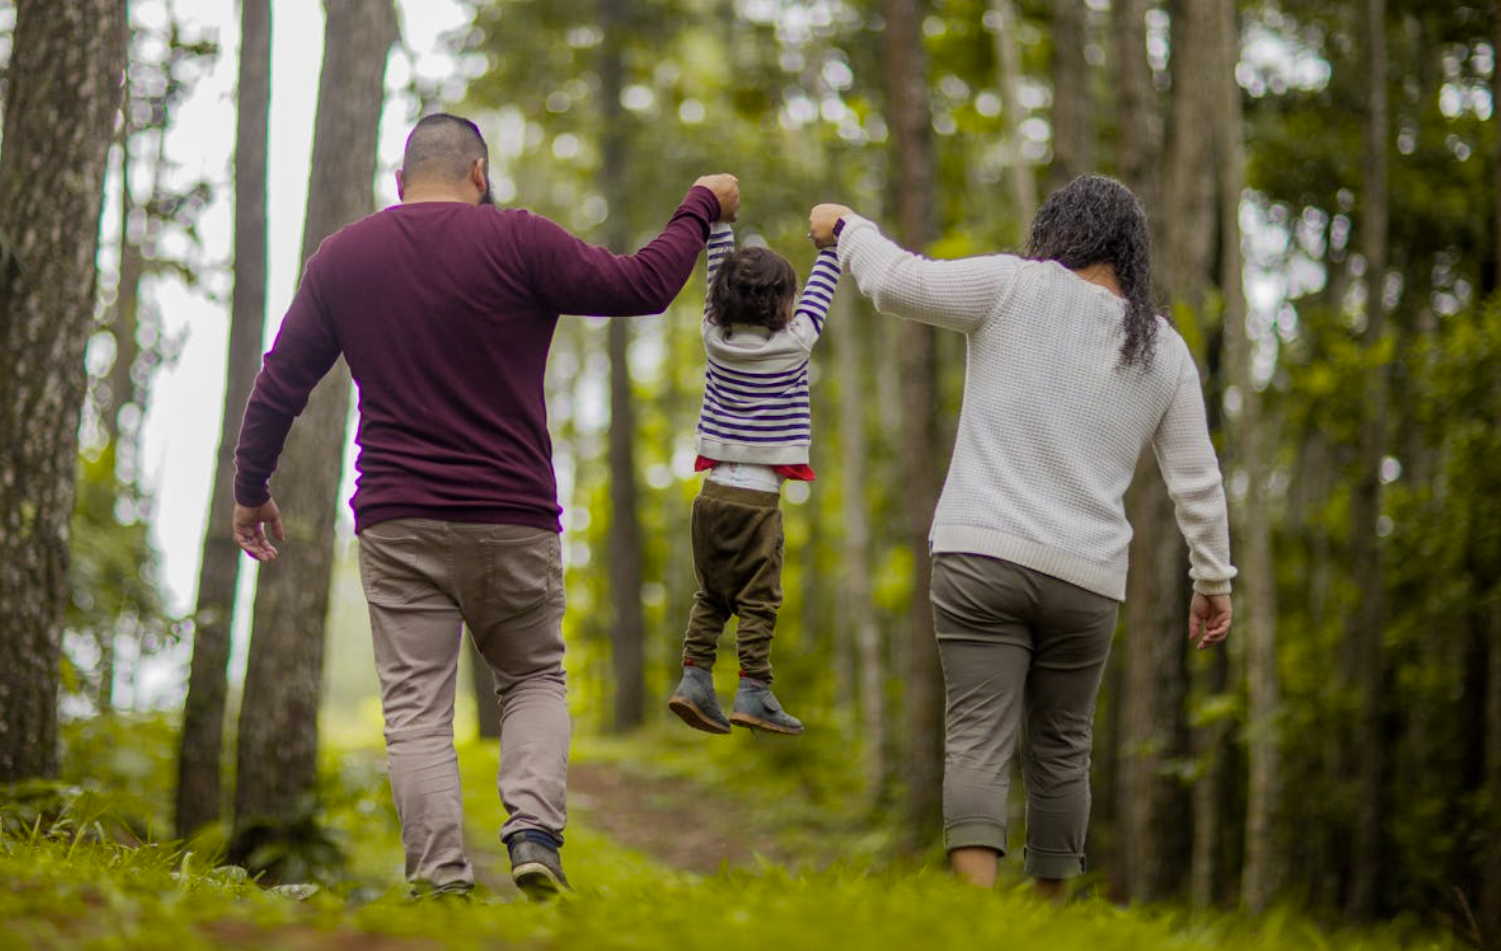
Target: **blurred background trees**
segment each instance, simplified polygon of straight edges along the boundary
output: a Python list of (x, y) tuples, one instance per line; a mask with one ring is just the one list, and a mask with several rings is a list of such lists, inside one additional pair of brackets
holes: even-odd
[[(1129, 500), (1136, 533), (1130, 594), (1099, 710), (1090, 865), (1114, 895), (1262, 908), (1278, 898), (1370, 917), (1411, 910), (1470, 934), (1501, 934), (1501, 354), (1501, 144), (1494, 113), (1501, 11), (1478, 0), (809, 0), (472, 0), (472, 23), (451, 37), (455, 84), (418, 91), (424, 104), (474, 115), (490, 141), (495, 194), (621, 251), (655, 233), (696, 175), (730, 169), (742, 179), (742, 240), (768, 243), (807, 273), (806, 209), (821, 199), (848, 202), (913, 248), (941, 257), (1017, 249), (1043, 191), (1087, 170), (1116, 175), (1140, 194), (1152, 219), (1158, 296), (1198, 360), (1233, 511), (1238, 624), (1227, 651), (1186, 651), (1186, 557), (1151, 461)], [(963, 341), (882, 318), (846, 286), (814, 360), (815, 483), (785, 489), (788, 560), (775, 656), (785, 702), (813, 726), (798, 743), (708, 743), (674, 732), (671, 741), (743, 772), (787, 773), (894, 840), (931, 848), (941, 739), (926, 586), (926, 532), (952, 441), (964, 366)], [(660, 728), (693, 586), (687, 528), (702, 361), (698, 330), (703, 281), (697, 276), (667, 315), (620, 323), (576, 318), (561, 323), (547, 381), (567, 539), (570, 699), (583, 730)], [(72, 543), (74, 573), (63, 681), (92, 698), (76, 715), (109, 710), (113, 678), (97, 630), (135, 629), (162, 640), (210, 621), (173, 622), (155, 599), (148, 548), (117, 407), (146, 397), (150, 357), (129, 355), (134, 374), (94, 362)], [(313, 571), (282, 622), (257, 605), (252, 653), (301, 624), (299, 683), (316, 685), (328, 612), (326, 716), (345, 716), (361, 702), (344, 660), (367, 633), (345, 550), (335, 551), (331, 515), (308, 538), (328, 538), (333, 594)], [(193, 196), (151, 197), (150, 176), (135, 170), (122, 235), (120, 292), (94, 308), (128, 345), (129, 268), (170, 266), (148, 227), (190, 228)], [(342, 146), (365, 197), (319, 219), (324, 233), (367, 210), (374, 150)], [(115, 125), (140, 143), (122, 154), (138, 169), (153, 161), (146, 129), (171, 117), (169, 96), (159, 110)], [(1, 641), (19, 647), (37, 630), (7, 596)], [(331, 413), (321, 451), (330, 453), (343, 416)], [(23, 81), (17, 55), (6, 84)]]

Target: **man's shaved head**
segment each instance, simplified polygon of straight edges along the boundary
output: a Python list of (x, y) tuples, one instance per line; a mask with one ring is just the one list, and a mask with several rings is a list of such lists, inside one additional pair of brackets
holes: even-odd
[(460, 181), (468, 175), (476, 160), (484, 160), (486, 176), (488, 182), (488, 148), (478, 128), (471, 120), (445, 113), (436, 113), (425, 117), (416, 124), (406, 142), (402, 166), (402, 176), (406, 185), (432, 182), (451, 183)]

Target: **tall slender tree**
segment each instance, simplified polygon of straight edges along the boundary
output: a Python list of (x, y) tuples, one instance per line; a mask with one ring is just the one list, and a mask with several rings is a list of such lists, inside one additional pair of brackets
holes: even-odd
[[(1163, 119), (1148, 57), (1146, 22), (1151, 0), (1118, 0), (1111, 5), (1112, 56), (1118, 121), (1116, 168), (1121, 179), (1139, 198), (1147, 210), (1156, 258), (1160, 256), (1161, 225), (1157, 199), (1163, 140)], [(1129, 894), (1139, 874), (1137, 864), (1145, 821), (1141, 810), (1152, 801), (1141, 796), (1142, 771), (1138, 762), (1137, 729), (1128, 726), (1141, 718), (1135, 706), (1143, 701), (1127, 682), (1128, 658), (1139, 648), (1129, 640), (1122, 642), (1106, 672), (1101, 694), (1111, 702), (1112, 714), (1108, 719), (1110, 753), (1101, 759), (1102, 768), (1108, 766), (1109, 785), (1103, 792), (1100, 812), (1109, 814), (1116, 834), (1118, 860), (1110, 864), (1113, 892)], [(1140, 492), (1135, 490), (1127, 499), (1129, 520), (1135, 527), (1142, 523)], [(1132, 577), (1148, 571), (1147, 565), (1137, 564), (1138, 548), (1132, 548)]]
[[(902, 776), (906, 784), (906, 806), (911, 834), (924, 842), (938, 824), (941, 803), (943, 694), (929, 598), (931, 568), (927, 554), (927, 538), (938, 492), (942, 450), (938, 440), (935, 350), (932, 329), (912, 321), (900, 324), (902, 460), (908, 542), (914, 556), (914, 581), (907, 625)], [(923, 31), (924, 0), (884, 0), (887, 116), (892, 135), (890, 184), (899, 238), (906, 247), (920, 250), (934, 239), (936, 177)]]
[(1389, 207), (1387, 150), (1389, 122), (1385, 0), (1364, 0), (1361, 9), (1362, 38), (1365, 55), (1365, 96), (1361, 163), (1360, 250), (1364, 259), (1365, 321), (1361, 346), (1370, 357), (1365, 372), (1358, 450), (1358, 471), (1350, 502), (1350, 558), (1360, 599), (1350, 618), (1348, 640), (1354, 686), (1360, 699), (1354, 738), (1356, 810), (1348, 898), (1348, 912), (1365, 920), (1377, 913), (1381, 875), (1384, 755), (1382, 729), (1382, 639), (1386, 619), (1382, 551), (1379, 527), (1381, 504), (1381, 469), (1387, 442), (1386, 404), (1389, 374), (1381, 350), (1387, 327), (1385, 295)]
[(879, 800), (884, 790), (887, 776), (887, 727), (885, 705), (886, 665), (881, 633), (871, 602), (870, 565), (870, 522), (867, 510), (866, 382), (861, 369), (865, 364), (861, 351), (866, 332), (853, 321), (855, 307), (849, 289), (836, 294), (831, 307), (829, 326), (839, 390), (840, 484), (844, 533), (842, 550), (840, 596), (844, 607), (840, 623), (851, 630), (856, 658), (856, 680), (862, 743), (865, 749), (865, 790), (872, 803)]
[(126, 60), (125, 0), (84, 0), (62, 5), (45, 0), (17, 0), (12, 49), (5, 85), (3, 150), (0, 154), (0, 447), (0, 638), (7, 660), (0, 668), (0, 783), (56, 774), (57, 710), (63, 611), (67, 590), (69, 524), (74, 506), (80, 412), (86, 389), (83, 356), (93, 317), (96, 254), (105, 175)]
[(202, 825), (219, 820), (223, 798), (221, 768), (231, 624), (241, 558), (231, 534), (235, 443), (262, 352), (266, 302), (267, 256), (267, 164), (269, 127), (271, 0), (242, 0), (234, 177), (235, 183), (234, 278), (231, 305), (224, 402), (208, 520), (201, 556), (189, 682), (183, 717), (176, 805), (176, 832), (184, 838)]
[[(1491, 606), (1489, 613), (1488, 667), (1485, 698), (1486, 784), (1492, 828), (1501, 825), (1501, 600)], [(1493, 243), (1495, 286), (1501, 290), (1501, 134), (1494, 137), (1493, 173)], [(1481, 893), (1480, 922), (1484, 933), (1493, 943), (1501, 944), (1501, 888), (1491, 887)], [(1482, 882), (1501, 883), (1501, 837), (1493, 837), (1483, 858)], [(1493, 4), (1492, 50), (1501, 50), (1501, 0)], [(1492, 103), (1501, 103), (1501, 68), (1493, 67), (1491, 78)], [(1496, 410), (1495, 427), (1501, 432), (1501, 381), (1495, 381), (1493, 387)]]
[[(627, 731), (642, 724), (645, 713), (645, 624), (642, 606), (642, 549), (635, 453), (636, 424), (629, 363), (630, 322), (612, 319), (607, 326), (610, 373), (611, 416), (608, 440), (611, 516), (608, 545), (608, 564), (613, 620), (611, 631), (614, 700), (611, 724), (615, 731)], [(600, 44), (601, 186), (610, 213), (605, 223), (605, 243), (619, 254), (625, 251), (630, 238), (627, 213), (626, 116), (621, 103), (624, 69), (623, 30), (627, 7), (623, 0), (598, 0), (598, 15), (604, 41)]]
[[(990, 0), (990, 18), (993, 25), (992, 32), (993, 48), (1002, 100), (1002, 110), (1008, 178), (1015, 207), (1015, 215), (1023, 232), (1028, 227), (1037, 207), (1036, 182), (1032, 167), (1021, 153), (1023, 110), (1021, 99), (1021, 72), (1020, 55), (1016, 35), (1016, 12), (1012, 0)], [(1066, 0), (1062, 0), (1060, 6), (1077, 6)], [(1058, 93), (1055, 89), (1055, 104)]]
[[(1128, 502), (1133, 536), (1122, 655), (1119, 788), (1122, 887), (1134, 898), (1158, 899), (1174, 893), (1189, 855), (1182, 790), (1167, 767), (1183, 751), (1185, 682), (1183, 633), (1186, 628), (1183, 547), (1173, 520), (1172, 504), (1154, 459), (1147, 457), (1139, 468)], [(1123, 115), (1121, 168), (1131, 186), (1139, 187), (1155, 227), (1154, 275), (1161, 296), (1197, 312), (1203, 305), (1213, 231), (1212, 182), (1206, 128), (1209, 117), (1204, 95), (1207, 79), (1202, 25), (1205, 0), (1185, 0), (1173, 22), (1173, 132), (1169, 146), (1162, 145), (1160, 119), (1145, 57), (1145, 3), (1126, 3), (1123, 10), (1122, 49), (1120, 68), (1122, 103), (1134, 111)], [(1159, 166), (1169, 171), (1158, 180)]]
[(1056, 188), (1092, 170), (1092, 116), (1086, 55), (1087, 33), (1087, 4), (1072, 0), (1052, 0), (1051, 49), (1053, 158), (1049, 174), (1049, 188)]
[[(335, 512), (348, 426), (352, 382), (341, 360), (314, 392), (304, 413), (292, 429), (272, 488), (282, 510), (287, 543), (279, 561), (259, 574), (244, 697), (240, 716), (235, 807), (236, 845), (243, 851), (246, 830), (258, 821), (283, 821), (295, 816), (314, 788), (317, 745), (317, 715), (332, 564)], [(305, 262), (327, 235), (372, 211), (377, 141), (388, 49), (399, 38), (392, 0), (326, 0), (327, 15), (302, 255)]]
[(1276, 830), (1281, 809), (1280, 743), (1278, 732), (1279, 687), (1276, 651), (1276, 598), (1271, 543), (1271, 519), (1266, 490), (1267, 475), (1263, 405), (1253, 377), (1254, 352), (1248, 334), (1240, 208), (1246, 178), (1241, 93), (1234, 74), (1239, 52), (1239, 31), (1234, 0), (1215, 0), (1219, 58), (1212, 76), (1215, 88), (1214, 135), (1219, 170), (1221, 281), (1224, 303), (1224, 361), (1240, 404), (1238, 417), (1232, 421), (1233, 459), (1247, 478), (1248, 490), (1239, 510), (1237, 537), (1241, 572), (1241, 605), (1245, 638), (1243, 667), (1248, 696), (1246, 817), (1241, 890), (1242, 903), (1255, 914), (1265, 909), (1274, 896), (1283, 873)]

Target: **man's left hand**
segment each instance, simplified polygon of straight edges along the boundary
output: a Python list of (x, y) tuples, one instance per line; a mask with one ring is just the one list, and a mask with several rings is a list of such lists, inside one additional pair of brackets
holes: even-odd
[(258, 507), (247, 507), (237, 503), (234, 508), (233, 521), (233, 533), (236, 543), (252, 558), (261, 562), (273, 561), (277, 556), (277, 550), (270, 542), (267, 535), (267, 527), (278, 541), (284, 541), (285, 537), (278, 507), (273, 499), (269, 499)]

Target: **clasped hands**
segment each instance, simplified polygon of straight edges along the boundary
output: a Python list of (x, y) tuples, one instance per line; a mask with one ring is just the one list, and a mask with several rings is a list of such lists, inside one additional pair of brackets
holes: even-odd
[[(809, 237), (819, 249), (833, 247), (837, 240), (833, 229), (841, 218), (854, 214), (853, 210), (841, 204), (824, 203), (812, 207), (809, 220), (810, 226)], [(719, 220), (730, 222), (736, 221), (740, 204), (740, 195), (737, 176), (727, 173), (719, 173), (700, 177), (694, 182), (694, 186), (702, 186), (713, 192), (719, 202), (721, 211)]]

